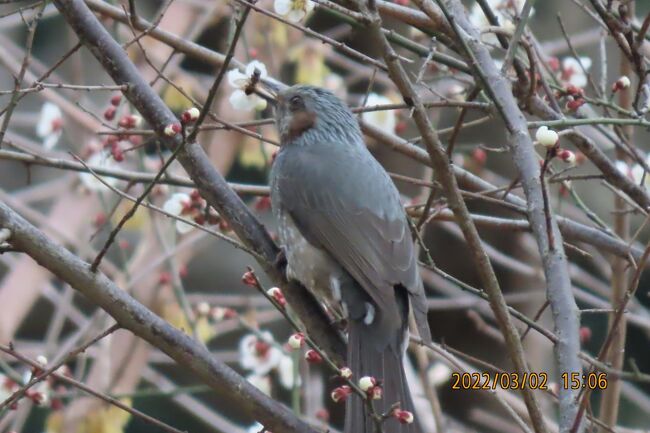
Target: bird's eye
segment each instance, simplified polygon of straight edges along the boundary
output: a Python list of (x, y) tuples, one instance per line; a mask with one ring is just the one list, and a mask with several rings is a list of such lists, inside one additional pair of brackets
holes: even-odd
[(301, 97), (296, 95), (291, 98), (289, 102), (289, 107), (292, 112), (296, 111), (302, 108), (303, 108), (303, 102)]

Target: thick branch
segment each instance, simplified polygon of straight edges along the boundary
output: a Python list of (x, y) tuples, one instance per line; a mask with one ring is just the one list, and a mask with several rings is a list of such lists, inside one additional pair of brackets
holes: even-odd
[(111, 315), (121, 327), (129, 330), (167, 354), (180, 365), (193, 371), (204, 383), (219, 393), (225, 393), (241, 407), (271, 430), (278, 431), (316, 433), (313, 429), (294, 415), (289, 409), (265, 395), (228, 366), (218, 360), (202, 345), (149, 310), (116, 285), (101, 272), (91, 272), (90, 265), (50, 239), (4, 204), (0, 202), (0, 227), (10, 230), (12, 234), (10, 240), (13, 247), (25, 253)]

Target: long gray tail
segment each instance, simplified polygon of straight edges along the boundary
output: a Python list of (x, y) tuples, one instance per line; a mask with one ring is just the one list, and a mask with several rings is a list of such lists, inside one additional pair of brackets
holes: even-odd
[[(348, 365), (351, 369), (356, 380), (364, 376), (371, 376), (380, 381), (383, 389), (383, 399), (373, 401), (375, 412), (380, 415), (388, 412), (393, 404), (399, 402), (401, 409), (415, 413), (403, 366), (403, 355), (400, 349), (390, 345), (383, 350), (378, 350), (376, 344), (371, 343), (372, 338), (368, 338), (368, 327), (361, 322), (352, 319), (349, 323), (348, 346)], [(345, 433), (376, 433), (375, 422), (369, 414), (365, 402), (354, 393), (346, 400)], [(391, 417), (382, 422), (382, 432), (387, 433), (421, 433), (417, 418), (412, 424), (401, 424), (395, 418)]]

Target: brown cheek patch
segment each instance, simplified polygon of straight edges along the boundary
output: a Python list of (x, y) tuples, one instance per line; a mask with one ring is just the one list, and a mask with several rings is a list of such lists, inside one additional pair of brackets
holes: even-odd
[(316, 122), (316, 114), (312, 112), (302, 111), (294, 114), (289, 125), (288, 135), (290, 140), (295, 139), (299, 137), (305, 132), (312, 128)]

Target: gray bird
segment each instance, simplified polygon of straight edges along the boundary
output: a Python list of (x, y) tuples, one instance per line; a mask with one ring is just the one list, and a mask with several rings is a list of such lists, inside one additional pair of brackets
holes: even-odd
[[(383, 399), (374, 402), (377, 414), (385, 413), (395, 403), (399, 402), (402, 409), (413, 411), (413, 405), (403, 369), (403, 358), (407, 343), (409, 300), (412, 307), (420, 335), (427, 342), (431, 342), (424, 289), (417, 267), (417, 260), (406, 215), (395, 186), (384, 169), (374, 158), (365, 145), (357, 120), (347, 106), (329, 91), (312, 86), (298, 85), (279, 92), (276, 103), (276, 121), (281, 139), (281, 147), (274, 161), (270, 176), (272, 208), (279, 223), (279, 239), (287, 261), (287, 277), (297, 280), (327, 303), (339, 303), (348, 317), (348, 340), (347, 361), (356, 379), (365, 376), (374, 376), (383, 386)], [(352, 395), (346, 402), (345, 433), (374, 433), (375, 427), (361, 398)], [(384, 422), (383, 431), (387, 433), (419, 432), (418, 422), (402, 425), (392, 418)]]

